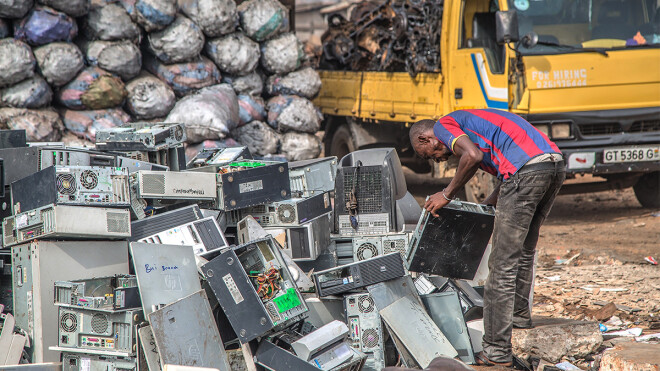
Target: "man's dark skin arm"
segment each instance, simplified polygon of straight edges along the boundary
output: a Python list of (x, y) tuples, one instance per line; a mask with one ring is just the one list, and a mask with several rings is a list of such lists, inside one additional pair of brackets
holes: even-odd
[(445, 196), (450, 199), (471, 179), (479, 168), (483, 158), (483, 154), (466, 135), (456, 139), (453, 150), (454, 154), (460, 158), (456, 174), (444, 191), (444, 196), (442, 192), (431, 195), (423, 207), (430, 212), (434, 217), (438, 216), (437, 211), (449, 203)]

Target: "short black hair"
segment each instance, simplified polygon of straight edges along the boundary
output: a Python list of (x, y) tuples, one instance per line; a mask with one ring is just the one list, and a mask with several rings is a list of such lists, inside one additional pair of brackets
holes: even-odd
[(433, 130), (436, 120), (424, 119), (416, 122), (411, 126), (409, 132), (409, 136), (410, 142), (414, 145), (417, 138), (428, 130)]

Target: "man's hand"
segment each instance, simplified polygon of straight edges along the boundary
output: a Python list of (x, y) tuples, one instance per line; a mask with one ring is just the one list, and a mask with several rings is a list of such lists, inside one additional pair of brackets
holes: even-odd
[(446, 199), (442, 192), (437, 193), (429, 196), (424, 205), (424, 209), (431, 213), (434, 217), (438, 217), (437, 211), (447, 205), (450, 201)]

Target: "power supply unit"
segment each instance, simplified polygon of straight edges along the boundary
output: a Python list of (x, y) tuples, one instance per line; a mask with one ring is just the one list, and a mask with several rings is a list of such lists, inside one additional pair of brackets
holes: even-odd
[(346, 315), (346, 320), (349, 327), (349, 338), (352, 342), (352, 346), (361, 351), (367, 355), (367, 359), (365, 363), (364, 370), (379, 371), (385, 367), (384, 329), (383, 329), (381, 317), (370, 294), (366, 293), (353, 294), (344, 296), (344, 303)]
[(7, 247), (39, 238), (46, 239), (66, 238), (71, 239), (124, 239), (130, 237), (131, 233), (130, 224), (130, 212), (125, 209), (61, 205), (52, 204), (5, 218), (2, 223), (3, 233), (3, 246)]
[(217, 222), (214, 217), (207, 217), (202, 219), (182, 224), (141, 239), (138, 241), (147, 243), (164, 244), (192, 246), (193, 250), (196, 255), (205, 256), (222, 248), (228, 247), (227, 241)]
[(313, 196), (302, 198), (293, 198), (268, 204), (255, 206), (239, 210), (241, 218), (250, 215), (264, 227), (291, 226), (301, 225), (302, 224), (332, 211), (329, 193), (319, 193)]
[(348, 292), (364, 287), (403, 276), (406, 274), (400, 253), (393, 253), (384, 255), (338, 267), (314, 273), (313, 276), (317, 290), (317, 292), (320, 297)]
[(425, 295), (420, 296), (426, 310), (434, 322), (447, 338), (457, 352), (460, 359), (464, 362), (470, 364), (474, 364), (475, 360), (468, 329), (462, 312), (457, 293), (453, 292), (444, 292)]
[[(263, 229), (270, 234), (279, 242), (282, 247), (284, 252), (288, 255), (295, 261), (307, 260), (308, 261), (317, 259), (320, 254), (327, 250), (330, 244), (331, 215), (328, 213), (298, 226), (286, 227), (268, 227)], [(239, 225), (239, 231), (242, 225)]]
[(136, 241), (159, 233), (183, 224), (198, 220), (204, 217), (198, 205), (195, 204), (162, 213), (156, 214), (147, 218), (131, 222), (131, 234), (130, 241)]
[(251, 160), (253, 158), (247, 146), (239, 146), (237, 147), (215, 148), (203, 148), (187, 165), (188, 168), (198, 167), (210, 165), (224, 165), (233, 162), (244, 160)]
[(342, 158), (337, 169), (337, 173), (335, 185), (335, 225), (339, 235), (358, 235), (381, 234), (396, 231), (397, 221), (396, 200), (405, 196), (407, 190), (399, 157), (393, 148), (381, 148), (355, 151)]
[(156, 309), (201, 290), (201, 286), (194, 253), (190, 246), (155, 244), (151, 244), (139, 242), (131, 242), (129, 248), (138, 284), (143, 309), (146, 317)]
[(337, 157), (333, 156), (324, 158), (289, 162), (289, 175), (291, 186), (291, 193), (297, 197), (310, 196), (326, 192), (334, 191), (337, 168)]
[(494, 207), (459, 201), (451, 201), (448, 205), (437, 211), (438, 217), (434, 217), (426, 211), (422, 214), (410, 242), (411, 247), (407, 262), (407, 267), (410, 271), (431, 274), (450, 278), (473, 279), (479, 266), (493, 230), (494, 220)]
[(165, 172), (159, 171), (137, 171), (137, 178), (138, 188), (137, 197), (143, 199), (171, 199), (178, 200), (182, 199), (205, 200), (214, 200), (218, 197), (216, 186), (216, 175), (208, 173), (200, 173), (169, 171)]
[(202, 271), (220, 305), (226, 314), (241, 343), (245, 343), (274, 331), (278, 331), (301, 321), (308, 310), (307, 306), (300, 293), (275, 241), (271, 237), (248, 242), (232, 250), (225, 251), (202, 267)]
[(359, 261), (365, 260), (373, 257), (391, 253), (394, 252), (399, 252), (404, 260), (406, 259), (409, 246), (409, 235), (405, 233), (401, 233), (397, 234), (387, 234), (380, 236), (365, 236), (355, 237), (352, 239), (354, 260)]
[(36, 209), (51, 204), (59, 204), (110, 207), (130, 207), (130, 195), (127, 170), (122, 168), (78, 166), (52, 166), (12, 183), (11, 188), (13, 213), (18, 214), (22, 212)]
[(58, 309), (53, 303), (53, 290), (55, 281), (88, 279), (101, 276), (108, 276), (116, 274), (128, 274), (128, 244), (124, 241), (34, 241), (12, 247), (13, 297), (14, 312), (16, 316), (16, 327), (26, 332), (30, 339), (31, 347), (27, 348), (28, 358), (32, 363), (47, 362), (60, 362), (59, 352), (49, 350), (49, 346), (56, 346), (58, 341)]
[(128, 356), (135, 355), (137, 348), (136, 326), (144, 321), (143, 313), (141, 308), (115, 312), (100, 311), (87, 308), (66, 307), (60, 306), (59, 311), (58, 348), (66, 348), (66, 351), (84, 353), (91, 350), (105, 353), (109, 355)]
[(56, 281), (54, 284), (54, 304), (59, 306), (80, 308), (111, 312), (137, 308), (141, 308), (141, 304), (136, 276), (130, 275), (115, 275), (113, 276), (71, 281)]
[(210, 173), (217, 174), (218, 197), (216, 208), (227, 211), (245, 208), (257, 205), (267, 204), (291, 198), (288, 163), (284, 162), (269, 161), (244, 160), (239, 162), (232, 162), (228, 164), (207, 166), (189, 169), (188, 173)]
[(138, 366), (136, 357), (124, 357), (90, 354), (86, 354), (63, 352), (61, 368), (62, 371), (138, 371)]
[(148, 318), (159, 353), (162, 365), (173, 365), (202, 367), (216, 369), (222, 371), (231, 371), (224, 345), (214, 320), (209, 302), (204, 290), (200, 290), (151, 313)]
[(110, 128), (97, 131), (96, 136), (96, 148), (101, 150), (112, 151), (155, 151), (163, 149), (168, 149), (183, 144), (186, 139), (186, 134), (184, 124), (138, 122), (126, 124), (120, 127)]

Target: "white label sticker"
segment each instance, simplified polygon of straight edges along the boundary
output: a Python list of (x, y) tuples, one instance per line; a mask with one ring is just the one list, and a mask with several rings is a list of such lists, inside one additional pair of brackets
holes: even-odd
[(224, 281), (227, 287), (235, 302), (235, 304), (239, 304), (240, 302), (244, 301), (244, 299), (238, 288), (235, 283), (231, 275), (232, 274), (228, 274), (223, 277), (223, 281)]
[(258, 180), (256, 181), (239, 184), (239, 193), (244, 193), (251, 192), (264, 189), (263, 188), (263, 184), (262, 180)]
[(16, 225), (17, 229), (20, 229), (26, 227), (28, 223), (28, 215), (26, 214), (21, 214), (16, 217)]
[(81, 358), (80, 361), (80, 371), (90, 371), (91, 367), (91, 359), (89, 358)]

